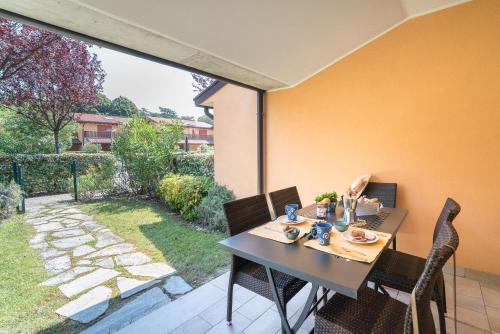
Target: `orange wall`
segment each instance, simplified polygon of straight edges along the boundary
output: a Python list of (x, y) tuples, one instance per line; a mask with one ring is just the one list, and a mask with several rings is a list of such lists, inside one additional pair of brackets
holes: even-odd
[(225, 185), (234, 192), (238, 198), (257, 194), (257, 172), (256, 121), (256, 92), (233, 85), (226, 85), (211, 97), (209, 102), (214, 104), (214, 144), (215, 152), (214, 160), (216, 181), (220, 184)]
[(500, 244), (497, 239), (500, 231), (500, 0), (476, 0), (407, 22), (294, 88), (268, 93), (266, 99), (266, 192), (292, 185), (298, 186), (303, 203), (310, 203), (316, 194), (333, 189), (342, 193), (355, 177), (370, 172), (376, 181), (398, 182), (398, 206), (409, 209), (409, 214), (398, 236), (398, 247), (404, 251), (425, 256), (430, 248), (434, 223), (447, 196), (455, 198), (462, 206), (462, 212), (455, 222), (461, 237), (458, 258), (459, 264), (469, 268), (500, 274)]

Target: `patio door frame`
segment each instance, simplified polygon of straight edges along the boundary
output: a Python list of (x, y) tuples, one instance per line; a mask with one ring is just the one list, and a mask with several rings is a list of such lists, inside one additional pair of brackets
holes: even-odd
[(231, 79), (201, 70), (137, 50), (94, 37), (29, 17), (8, 11), (0, 8), (0, 17), (13, 20), (17, 22), (29, 25), (89, 43), (148, 60), (179, 69), (213, 78), (228, 83), (252, 90), (257, 92), (257, 109), (256, 113), (257, 129), (257, 187), (259, 195), (264, 192), (264, 156), (263, 152), (264, 148), (264, 95), (266, 91), (257, 87), (250, 85)]

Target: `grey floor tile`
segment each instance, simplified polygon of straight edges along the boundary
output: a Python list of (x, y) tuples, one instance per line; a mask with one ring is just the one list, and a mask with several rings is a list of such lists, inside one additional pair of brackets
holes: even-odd
[(238, 311), (246, 317), (251, 320), (255, 320), (267, 310), (275, 304), (272, 301), (259, 295), (257, 295), (241, 306)]
[(271, 309), (270, 309), (263, 314), (247, 328), (245, 329), (244, 334), (256, 334), (271, 333), (275, 333), (281, 326), (280, 317), (278, 313)]
[(253, 292), (249, 290), (238, 285), (234, 286), (233, 294), (233, 298), (238, 301), (242, 303), (245, 303), (257, 295)]
[(240, 333), (251, 324), (251, 321), (242, 315), (235, 311), (233, 314), (232, 324), (229, 326), (225, 320), (220, 322), (210, 330), (206, 334), (236, 334)]
[(208, 331), (213, 326), (207, 322), (200, 317), (198, 316), (197, 316), (187, 321), (181, 325), (171, 332), (168, 334), (187, 334), (185, 333), (194, 334), (202, 334)]
[[(226, 318), (227, 310), (227, 297), (223, 297), (218, 301), (207, 309), (200, 313), (200, 316), (205, 320), (212, 325), (215, 325)], [(233, 305), (232, 307), (233, 313), (243, 304), (237, 300), (233, 298)]]
[(228, 286), (229, 276), (230, 272), (226, 272), (226, 273), (216, 278), (209, 282), (212, 284), (225, 291), (227, 291)]
[(127, 333), (146, 333), (150, 334), (170, 332), (214, 304), (224, 296), (224, 292), (211, 284), (207, 283), (176, 300), (162, 307), (128, 326), (118, 333), (122, 334)]

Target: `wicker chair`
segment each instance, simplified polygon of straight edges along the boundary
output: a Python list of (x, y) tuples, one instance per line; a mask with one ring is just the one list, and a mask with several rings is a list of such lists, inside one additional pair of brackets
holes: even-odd
[[(367, 287), (360, 291), (357, 300), (338, 294), (334, 295), (324, 307), (320, 309), (316, 315), (314, 333), (318, 334), (329, 333), (340, 333), (344, 334), (353, 333), (359, 334), (372, 333), (436, 333), (430, 305), (431, 297), (435, 284), (444, 265), (458, 247), (458, 235), (451, 223), (444, 224), (441, 228), (426, 261), (424, 270), (420, 276), (412, 292), (412, 301), (407, 305), (401, 302)], [(412, 310), (412, 305), (416, 305), (416, 310)]]
[[(386, 249), (382, 254), (378, 261), (369, 278), (370, 281), (374, 282), (377, 289), (384, 286), (410, 293), (415, 286), (425, 267), (426, 259), (390, 249)], [(446, 299), (443, 272), (439, 271), (435, 287), (431, 298), (437, 302), (441, 332), (446, 333), (445, 315), (446, 311)], [(435, 241), (439, 231), (443, 225), (447, 222), (451, 224), (460, 211), (460, 205), (449, 197), (446, 201), (434, 228), (433, 241)]]
[[(265, 195), (259, 195), (224, 203), (224, 209), (228, 224), (228, 232), (230, 236), (233, 236), (270, 221), (271, 217)], [(274, 300), (265, 269), (262, 265), (250, 261), (237, 256), (233, 255), (229, 280), (227, 306), (227, 320), (230, 325), (232, 318), (232, 308), (233, 286), (237, 284), (250, 290), (274, 302)], [(305, 286), (307, 282), (283, 273), (274, 270), (273, 273), (278, 292), (278, 296), (286, 314), (286, 305), (290, 299)]]
[(285, 210), (284, 208), (286, 204), (298, 204), (300, 210), (302, 206), (298, 192), (296, 186), (291, 187), (279, 190), (269, 193), (271, 203), (274, 212), (277, 217), (281, 216), (285, 214)]
[(394, 208), (396, 207), (396, 203), (397, 183), (385, 183), (369, 182), (362, 194), (369, 198), (378, 198), (384, 207)]

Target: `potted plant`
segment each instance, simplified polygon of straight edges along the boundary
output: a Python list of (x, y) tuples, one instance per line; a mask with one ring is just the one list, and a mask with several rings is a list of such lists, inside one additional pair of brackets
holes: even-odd
[(335, 191), (331, 192), (323, 193), (315, 198), (315, 201), (317, 205), (317, 214), (318, 218), (326, 218), (326, 215), (334, 213), (337, 201), (337, 194)]

